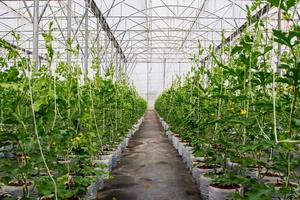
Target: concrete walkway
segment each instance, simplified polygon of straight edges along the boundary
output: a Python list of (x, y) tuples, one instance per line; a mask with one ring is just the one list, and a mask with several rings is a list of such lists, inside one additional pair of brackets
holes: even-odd
[(131, 140), (128, 147), (123, 154), (119, 165), (113, 170), (112, 174), (114, 178), (106, 183), (106, 185), (104, 189), (98, 192), (98, 196), (97, 199), (102, 200), (197, 200), (201, 199), (196, 187), (192, 182), (192, 177), (174, 148), (169, 144), (164, 132), (154, 111), (147, 111), (144, 121), (140, 129)]

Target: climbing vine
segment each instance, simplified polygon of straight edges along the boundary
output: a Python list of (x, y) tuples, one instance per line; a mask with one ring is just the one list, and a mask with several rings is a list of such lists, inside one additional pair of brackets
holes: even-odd
[[(200, 45), (198, 53), (194, 57), (194, 66), (192, 72), (182, 81), (175, 81), (170, 89), (163, 93), (158, 99), (155, 106), (157, 111), (170, 125), (172, 131), (179, 134), (182, 139), (193, 146), (195, 157), (205, 157), (205, 165), (217, 168), (222, 168), (222, 172), (210, 174), (214, 183), (225, 186), (236, 184), (241, 184), (246, 188), (244, 193), (235, 195), (235, 199), (270, 199), (275, 196), (281, 199), (299, 199), (299, 175), (298, 170), (299, 164), (299, 147), (300, 141), (299, 130), (299, 96), (300, 64), (299, 60), (300, 52), (300, 27), (295, 18), (295, 12), (299, 1), (268, 0), (267, 3), (274, 8), (281, 9), (282, 17), (289, 22), (289, 28), (285, 31), (275, 28), (270, 32), (264, 20), (252, 17), (251, 13), (258, 10), (265, 3), (258, 1), (251, 7), (247, 7), (248, 13), (248, 21), (253, 23), (245, 29), (238, 40), (231, 46), (224, 46), (218, 54), (214, 47), (210, 47), (210, 59), (199, 64), (199, 59), (203, 51)], [(278, 176), (278, 181), (274, 183), (267, 183), (265, 179), (267, 175)], [(256, 169), (258, 174), (256, 178), (249, 178), (249, 173), (251, 169)], [(278, 44), (285, 50), (279, 56), (276, 48)], [(238, 167), (234, 168), (228, 167), (228, 159), (232, 163), (236, 163)], [(278, 56), (279, 62), (273, 60)]]
[[(115, 81), (112, 67), (108, 69), (105, 76), (100, 75), (101, 60), (92, 53), (93, 59), (91, 70), (95, 72), (93, 78), (84, 77), (80, 65), (74, 61), (68, 63), (60, 58), (61, 52), (56, 52), (52, 45), (53, 39), (52, 33), (54, 24), (50, 23), (48, 32), (43, 33), (43, 37), (47, 51), (45, 64), (37, 68), (33, 67), (30, 60), (19, 52), (19, 50), (0, 38), (0, 48), (4, 52), (0, 57), (0, 106), (1, 110), (0, 143), (0, 167), (1, 171), (0, 180), (1, 185), (16, 186), (22, 186), (23, 190), (22, 199), (36, 199), (37, 195), (52, 199), (70, 199), (83, 197), (87, 191), (87, 187), (106, 172), (95, 168), (91, 163), (96, 159), (107, 149), (114, 149), (116, 143), (120, 143), (127, 134), (129, 130), (143, 114), (146, 108), (146, 102), (139, 97), (133, 86), (129, 84), (125, 77), (121, 77), (119, 81)], [(79, 45), (72, 44), (71, 40), (66, 40), (66, 53), (69, 53), (76, 61), (79, 55)], [(17, 43), (20, 38), (18, 34), (12, 33)], [(118, 112), (118, 119), (114, 113)]]

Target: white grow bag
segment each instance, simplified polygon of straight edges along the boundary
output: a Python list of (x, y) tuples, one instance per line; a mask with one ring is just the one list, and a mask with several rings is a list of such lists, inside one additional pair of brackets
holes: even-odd
[[(198, 186), (200, 186), (200, 175), (203, 174), (211, 172), (213, 172), (217, 169), (209, 168), (202, 168), (198, 166), (194, 166), (196, 167), (193, 167), (192, 172), (192, 176), (195, 183), (197, 183)], [(217, 170), (219, 170), (218, 168)]]
[(188, 167), (190, 170), (191, 165), (190, 167), (191, 162), (191, 158), (193, 151), (193, 147), (189, 146), (186, 146), (183, 152), (183, 159), (187, 166), (187, 169)]
[(239, 187), (232, 189), (226, 189), (215, 187), (211, 185), (210, 184), (208, 189), (209, 191), (209, 200), (230, 200), (232, 199), (231, 196), (233, 193), (238, 192), (240, 193), (242, 190), (242, 188), (239, 184)]
[(185, 148), (187, 144), (188, 143), (184, 142), (179, 141), (178, 144), (178, 151), (179, 155), (183, 156), (183, 152), (185, 151)]
[(172, 140), (173, 146), (176, 147), (174, 148), (178, 150), (179, 142), (179, 138), (177, 136), (173, 135)]
[(210, 184), (212, 181), (213, 180), (209, 177), (205, 177), (204, 174), (200, 174), (199, 184), (199, 188), (201, 195), (202, 199), (204, 200), (208, 200), (209, 198), (209, 192), (208, 188)]

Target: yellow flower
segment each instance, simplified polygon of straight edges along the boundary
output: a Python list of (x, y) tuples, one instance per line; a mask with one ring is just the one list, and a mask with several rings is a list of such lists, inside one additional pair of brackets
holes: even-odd
[(247, 115), (247, 110), (243, 109), (241, 109), (240, 114), (240, 115), (245, 116), (243, 115)]
[(71, 140), (74, 142), (77, 141), (78, 143), (81, 139), (81, 138), (77, 136)]
[(288, 86), (283, 89), (287, 92), (292, 92), (294, 89), (294, 87), (292, 86)]
[(24, 159), (29, 160), (32, 158), (30, 156), (26, 156), (22, 155), (21, 158), (22, 160), (26, 160)]
[(282, 14), (282, 17), (280, 17), (284, 20), (290, 20), (292, 18), (287, 14)]

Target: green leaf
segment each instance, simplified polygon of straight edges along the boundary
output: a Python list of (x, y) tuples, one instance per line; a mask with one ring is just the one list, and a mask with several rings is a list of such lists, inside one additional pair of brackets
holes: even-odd
[(291, 48), (292, 48), (291, 39), (292, 39), (288, 34), (288, 33), (281, 31), (283, 30), (273, 29), (274, 40), (279, 43), (282, 44), (283, 44)]
[(285, 3), (286, 5), (285, 10), (288, 10), (293, 7), (297, 4), (299, 0), (286, 0)]
[(23, 89), (23, 88), (20, 84), (16, 83), (0, 83), (0, 88), (3, 87), (1, 88), (9, 89), (17, 91), (21, 91), (22, 93)]
[(283, 9), (283, 10), (287, 12), (289, 9), (295, 6), (296, 6), (296, 4), (300, 1), (298, 0), (267, 0), (267, 2), (269, 2), (272, 6)]

